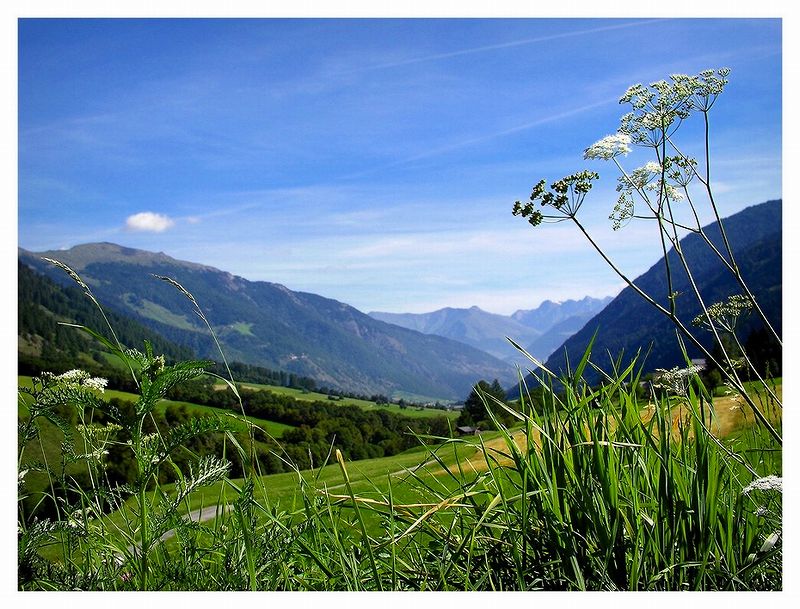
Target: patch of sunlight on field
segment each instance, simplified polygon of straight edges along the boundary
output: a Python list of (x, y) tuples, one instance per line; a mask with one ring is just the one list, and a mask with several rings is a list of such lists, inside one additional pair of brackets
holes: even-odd
[[(713, 399), (713, 408), (707, 412), (705, 422), (707, 426), (716, 437), (723, 439), (755, 424), (754, 414), (741, 396), (731, 395)], [(508, 441), (501, 436), (483, 441), (484, 451), (478, 451), (459, 465), (466, 471), (481, 472), (488, 470), (486, 455), (496, 460), (497, 465), (507, 465), (513, 462)], [(672, 406), (671, 411), (673, 437), (677, 440), (680, 436), (680, 427), (686, 424), (692, 415), (685, 404)], [(771, 405), (769, 400), (764, 398), (763, 394), (756, 396), (754, 391), (753, 398), (770, 421), (774, 423), (782, 421), (780, 407)], [(514, 430), (509, 436), (523, 453), (527, 451), (528, 441), (524, 430)], [(649, 404), (639, 412), (643, 423), (648, 423), (655, 413), (655, 405)], [(774, 389), (778, 399), (782, 400), (782, 385), (776, 385)], [(535, 431), (533, 441), (536, 446), (540, 446), (539, 433)], [(458, 465), (452, 465), (449, 470), (456, 473)]]

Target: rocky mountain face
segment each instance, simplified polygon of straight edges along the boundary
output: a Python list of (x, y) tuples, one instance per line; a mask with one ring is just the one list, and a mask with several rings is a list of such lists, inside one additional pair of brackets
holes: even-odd
[(599, 299), (586, 297), (581, 300), (570, 300), (558, 303), (546, 299), (539, 307), (529, 310), (519, 310), (510, 316), (489, 313), (475, 306), (467, 309), (457, 308), (446, 308), (424, 314), (373, 312), (368, 314), (376, 319), (428, 334), (438, 335), (458, 341), (482, 350), (511, 364), (529, 367), (531, 362), (515, 348), (506, 338), (510, 338), (542, 361), (610, 301), (610, 297)]

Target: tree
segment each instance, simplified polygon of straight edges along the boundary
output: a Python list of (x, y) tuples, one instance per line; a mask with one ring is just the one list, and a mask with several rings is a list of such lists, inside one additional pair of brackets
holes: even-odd
[(508, 419), (507, 413), (491, 398), (493, 397), (505, 403), (507, 395), (497, 379), (490, 384), (484, 380), (480, 380), (473, 388), (465, 403), (464, 408), (458, 420), (458, 426), (490, 426), (490, 418), (487, 411), (488, 407), (500, 419), (504, 422)]

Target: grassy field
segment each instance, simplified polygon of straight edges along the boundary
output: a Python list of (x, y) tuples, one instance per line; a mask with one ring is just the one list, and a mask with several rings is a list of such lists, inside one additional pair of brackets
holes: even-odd
[[(370, 588), (369, 577), (379, 578), (375, 560), (394, 573), (394, 560), (408, 562), (407, 582), (413, 582), (442, 551), (466, 552), (467, 564), (455, 563), (444, 570), (463, 569), (464, 588), (470, 588), (472, 550), (489, 543), (485, 560), (506, 560), (493, 555), (494, 544), (504, 557), (508, 550), (539, 553), (532, 547), (505, 540), (505, 535), (526, 536), (527, 518), (516, 511), (537, 510), (536, 543), (546, 548), (539, 560), (564, 552), (559, 564), (583, 550), (560, 547), (565, 540), (590, 539), (589, 548), (617, 547), (601, 526), (580, 519), (596, 508), (599, 518), (621, 518), (658, 572), (676, 561), (694, 566), (706, 549), (695, 551), (691, 541), (700, 533), (689, 528), (684, 538), (672, 542), (662, 506), (671, 501), (689, 511), (680, 525), (713, 532), (717, 505), (693, 494), (704, 485), (702, 472), (708, 467), (708, 480), (724, 480), (714, 458), (699, 468), (694, 465), (695, 443), (703, 460), (713, 447), (695, 425), (686, 432), (687, 408), (680, 397), (664, 399), (656, 407), (644, 401), (632, 401), (624, 422), (611, 416), (599, 427), (597, 417), (621, 411), (612, 391), (599, 408), (588, 402), (577, 418), (571, 408), (531, 412), (527, 432), (521, 422), (516, 428), (450, 440), (433, 447), (420, 446), (393, 456), (351, 462), (339, 461), (334, 453), (312, 469), (249, 478), (213, 478), (170, 508), (182, 485), (162, 483), (129, 496), (104, 516), (87, 518), (84, 526), (138, 574), (148, 573), (136, 546), (148, 544), (150, 561), (166, 561), (148, 577), (158, 581), (160, 571), (186, 551), (189, 538), (203, 552), (216, 553), (221, 543), (238, 545), (237, 556), (247, 555), (256, 574), (261, 560), (252, 543), (280, 552), (294, 544), (271, 565), (290, 589), (320, 586), (306, 581), (309, 568), (323, 563), (320, 583), (326, 580), (327, 560), (339, 561), (333, 570), (350, 583), (330, 583), (331, 589)], [(729, 396), (714, 399), (707, 427), (737, 454), (751, 453), (760, 476), (781, 475), (781, 450), (764, 441), (741, 399)], [(74, 536), (62, 529), (35, 551), (53, 564), (63, 559)], [(725, 497), (739, 497), (750, 476), (742, 470), (740, 480), (727, 468)], [(661, 494), (662, 461), (668, 460), (679, 498)], [(436, 574), (422, 587), (461, 589), (460, 580), (440, 580)], [(605, 568), (583, 563), (580, 568), (598, 579), (589, 588), (603, 586)], [(674, 436), (677, 450), (646, 442), (640, 432), (656, 438)], [(622, 431), (612, 449), (606, 441), (595, 442), (596, 434), (614, 433), (618, 422)], [(163, 523), (145, 540), (141, 518)], [(754, 537), (754, 520), (744, 538), (749, 548), (763, 544)], [(660, 584), (643, 577), (632, 587), (659, 588)], [(133, 395), (111, 390), (106, 396), (133, 400)], [(570, 587), (583, 588), (586, 584), (580, 571)], [(698, 524), (691, 514), (714, 510)], [(679, 575), (667, 587), (681, 588), (684, 579)], [(280, 586), (265, 579), (258, 585), (270, 590)], [(205, 526), (180, 524), (186, 519), (206, 522)], [(662, 557), (661, 536), (672, 555)], [(198, 414), (215, 410), (188, 404)], [(47, 459), (59, 459), (57, 442)], [(655, 522), (659, 522), (658, 536), (648, 536)], [(748, 519), (733, 510), (726, 518)], [(218, 551), (222, 575), (225, 550)], [(655, 417), (661, 422), (655, 429), (647, 425)], [(285, 541), (272, 542), (273, 536), (285, 534)], [(359, 548), (377, 552), (371, 559)], [(492, 575), (499, 567), (486, 563)], [(81, 565), (84, 554), (73, 555)], [(597, 486), (607, 477), (609, 486)], [(781, 385), (772, 389), (781, 396)]]
[[(508, 463), (506, 441), (499, 432), (485, 432), (479, 436), (465, 437), (435, 448), (435, 453), (441, 461), (432, 458), (428, 447), (418, 447), (393, 456), (351, 462), (346, 465), (352, 491), (362, 499), (385, 501), (391, 484), (394, 503), (416, 505), (430, 500), (429, 493), (421, 490), (425, 484), (440, 487), (443, 493), (454, 490), (456, 476), (471, 479), (488, 469), (485, 454), (493, 455), (499, 464)], [(331, 463), (317, 469), (260, 476), (255, 499), (263, 504), (292, 512), (302, 505), (303, 487), (315, 489), (336, 499), (343, 499), (347, 496), (342, 472), (339, 464)], [(714, 413), (709, 415), (708, 425), (715, 435), (738, 450), (754, 450), (750, 431), (753, 421), (752, 415), (742, 406), (740, 401), (730, 397), (714, 398)], [(183, 513), (213, 505), (225, 505), (237, 496), (236, 486), (240, 486), (243, 480), (232, 480), (199, 490), (184, 506)], [(780, 453), (765, 454), (764, 473), (780, 471)], [(675, 433), (686, 414), (685, 407), (677, 405), (670, 411)], [(511, 431), (511, 436), (519, 447), (524, 449), (527, 443), (524, 429), (518, 428)], [(641, 409), (640, 417), (645, 424), (653, 415), (652, 405)], [(172, 484), (162, 487), (168, 494), (174, 490)], [(782, 385), (776, 385), (776, 392), (782, 396)]]
[[(316, 392), (311, 392), (300, 389), (253, 383), (239, 383), (240, 387), (253, 390), (266, 390), (281, 395), (286, 395), (301, 401), (320, 401), (345, 405), (355, 405), (367, 410), (382, 409), (399, 415), (418, 418), (425, 418), (445, 416), (453, 420), (457, 419), (459, 415), (458, 411), (449, 411), (433, 408), (410, 407), (402, 408), (395, 404), (378, 404), (371, 401), (345, 397), (335, 400), (329, 400), (329, 395)], [(226, 384), (220, 383), (214, 387), (221, 390), (226, 388)]]
[[(431, 488), (444, 495), (448, 495), (464, 481), (458, 482), (456, 477), (448, 475), (448, 470), (457, 471), (459, 463), (470, 463), (480, 454), (481, 440), (497, 444), (499, 432), (487, 432), (481, 437), (469, 437), (435, 447), (418, 446), (393, 456), (345, 463), (351, 491), (358, 496), (360, 501), (387, 503), (390, 486), (393, 504), (397, 507), (407, 506), (412, 507), (433, 506)], [(317, 497), (346, 502), (349, 497), (341, 467), (331, 455), (332, 462), (316, 469), (275, 474), (258, 477), (254, 492), (254, 501), (268, 510), (300, 514), (306, 500)], [(184, 516), (194, 511), (217, 507), (202, 519), (215, 515), (220, 517), (237, 497), (244, 479), (230, 479), (201, 489), (184, 502), (180, 510)], [(134, 498), (130, 498), (123, 508), (103, 518), (111, 531), (135, 520), (136, 511)], [(166, 484), (148, 495), (153, 506), (160, 504), (162, 491), (169, 496), (175, 493), (175, 484)], [(370, 534), (378, 534), (381, 526), (380, 519), (371, 513), (366, 522)], [(44, 557), (55, 558), (60, 550), (59, 544), (54, 544), (43, 552)], [(473, 477), (478, 471), (467, 468), (466, 479)], [(174, 545), (174, 540), (167, 545)]]
[[(157, 411), (163, 413), (169, 405), (176, 405), (185, 407), (189, 414), (196, 416), (223, 416), (227, 411), (212, 407), (185, 402), (169, 400), (161, 400), (156, 408)], [(272, 436), (278, 439), (286, 430), (294, 428), (293, 426), (281, 423), (253, 417), (247, 416), (246, 419)], [(106, 390), (104, 394), (106, 399), (116, 398), (124, 401), (135, 402), (137, 398), (135, 394), (127, 392), (114, 390)], [(21, 387), (32, 387), (31, 377), (27, 376), (18, 376), (18, 385)], [(244, 429), (243, 425), (239, 426)]]
[[(478, 436), (466, 437), (434, 447), (417, 447), (393, 456), (345, 463), (350, 486), (348, 491), (341, 467), (332, 456), (328, 464), (311, 470), (289, 472), (258, 477), (253, 498), (261, 506), (282, 512), (299, 513), (309, 498), (316, 496), (347, 503), (351, 492), (363, 502), (371, 502), (375, 505), (388, 504), (390, 490), (393, 506), (412, 506), (416, 509), (436, 506), (435, 496), (449, 496), (457, 488), (477, 478), (489, 468), (485, 455), (491, 455), (499, 465), (511, 465), (506, 440), (500, 432), (486, 432)], [(752, 416), (741, 405), (740, 401), (730, 397), (714, 398), (714, 414), (709, 416), (709, 425), (715, 435), (737, 450), (751, 450), (757, 443), (751, 435)], [(244, 480), (232, 479), (201, 489), (185, 501), (180, 511), (185, 514), (211, 506), (226, 506), (235, 500)], [(133, 500), (124, 509), (107, 517), (110, 524), (121, 525), (132, 518)], [(780, 471), (780, 453), (764, 454), (764, 473)], [(366, 523), (369, 534), (379, 533), (381, 525), (377, 513), (369, 511)], [(511, 430), (511, 437), (523, 451), (528, 443), (524, 429), (519, 428)], [(670, 414), (675, 431), (685, 414), (685, 406), (675, 405)], [(647, 406), (639, 413), (644, 424), (653, 416), (652, 406)], [(174, 485), (163, 485), (160, 490), (169, 495), (174, 493)], [(782, 386), (776, 385), (776, 393), (782, 395)], [(152, 494), (151, 501), (158, 503), (158, 495)]]

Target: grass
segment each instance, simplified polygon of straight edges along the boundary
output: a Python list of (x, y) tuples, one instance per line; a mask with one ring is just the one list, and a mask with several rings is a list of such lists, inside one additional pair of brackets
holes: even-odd
[[(395, 456), (350, 463), (333, 459), (320, 469), (230, 480), (211, 469), (206, 483), (200, 461), (182, 483), (157, 486), (129, 496), (120, 510), (102, 518), (86, 518), (81, 530), (95, 531), (101, 547), (89, 537), (75, 537), (69, 528), (52, 532), (36, 546), (38, 556), (65, 560), (81, 573), (92, 574), (91, 589), (452, 590), (584, 590), (774, 589), (780, 586), (780, 496), (748, 496), (742, 490), (754, 477), (737, 459), (755, 449), (771, 458), (756, 475), (779, 472), (780, 453), (769, 446), (770, 436), (747, 424), (737, 424), (725, 442), (716, 442), (702, 428), (695, 394), (682, 406), (665, 399), (652, 408), (618, 384), (603, 388), (569, 387), (564, 395), (546, 393), (543, 403), (532, 404), (523, 396), (516, 428), (451, 440), (436, 448), (420, 447)], [(209, 506), (220, 508), (213, 521), (190, 524), (179, 516)], [(119, 568), (103, 567), (90, 557), (103, 555), (105, 547), (124, 557)], [(37, 571), (40, 585), (59, 579), (51, 572)], [(730, 398), (716, 400), (716, 410), (724, 411)]]
[[(603, 589), (607, 590), (756, 589), (780, 587), (779, 497), (746, 495), (741, 491), (755, 475), (780, 474), (780, 452), (731, 396), (714, 399), (715, 416), (705, 422), (723, 441), (718, 443), (702, 426), (695, 393), (683, 401), (671, 397), (654, 403), (641, 402), (619, 382), (600, 389), (567, 386), (566, 394), (546, 393), (542, 404), (522, 398), (516, 427), (448, 441), (436, 448), (422, 446), (394, 456), (348, 463), (334, 459), (318, 469), (231, 480), (217, 473), (191, 486), (205, 475), (200, 461), (181, 483), (157, 485), (129, 496), (117, 511), (101, 518), (85, 517), (85, 531), (95, 530), (105, 548), (114, 548), (133, 578), (118, 570), (104, 574), (103, 589), (243, 589), (446, 589)], [(59, 529), (35, 546), (39, 559), (70, 562), (79, 572), (89, 573), (92, 553), (108, 552), (92, 544), (92, 536), (76, 539), (69, 529)], [(217, 509), (215, 519), (191, 524), (179, 517), (208, 506)], [(132, 395), (108, 391), (109, 396), (133, 399)]]
[[(186, 402), (161, 399), (155, 407), (155, 411), (163, 413), (169, 406), (183, 406), (191, 416), (224, 416), (230, 412), (209, 406)], [(273, 437), (278, 438), (287, 430), (295, 428), (294, 426), (282, 423), (249, 416), (245, 419), (254, 424)], [(103, 393), (106, 399), (115, 398), (132, 403), (137, 401), (138, 395), (128, 392), (108, 389)], [(20, 375), (17, 384), (21, 387), (32, 387), (31, 377)], [(24, 414), (21, 404), (17, 413)], [(238, 428), (245, 429), (244, 425), (238, 423)]]
[[(382, 409), (399, 415), (417, 418), (428, 418), (444, 416), (452, 420), (458, 419), (459, 413), (455, 411), (450, 411), (432, 408), (416, 407), (411, 406), (403, 408), (395, 404), (378, 404), (371, 401), (347, 397), (341, 397), (334, 400), (329, 400), (329, 395), (301, 389), (270, 385), (245, 382), (237, 384), (242, 388), (254, 390), (266, 390), (281, 395), (285, 395), (301, 401), (319, 401), (345, 405), (355, 405), (365, 410)], [(218, 383), (214, 388), (222, 390), (228, 387), (222, 383)]]

